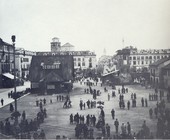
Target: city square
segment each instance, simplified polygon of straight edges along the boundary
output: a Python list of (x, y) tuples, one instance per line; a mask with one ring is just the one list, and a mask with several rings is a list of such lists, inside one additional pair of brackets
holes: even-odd
[(169, 37), (170, 13), (169, 15), (170, 4), (170, 0), (80, 0), (52, 0), (48, 1), (36, 0), (8, 0), (10, 1), (0, 0), (0, 108), (0, 139), (90, 139), (170, 139), (170, 42)]
[[(21, 113), (25, 110), (26, 114), (26, 118), (30, 121), (31, 119), (36, 117), (38, 110), (39, 112), (39, 107), (36, 106), (36, 100), (45, 98), (47, 102), (45, 106), (43, 106), (47, 111), (47, 118), (45, 118), (44, 122), (40, 125), (40, 129), (44, 130), (47, 139), (55, 139), (58, 134), (61, 138), (64, 136), (68, 138), (75, 138), (75, 128), (76, 124), (70, 124), (70, 119), (69, 121), (70, 114), (76, 114), (77, 112), (81, 115), (87, 116), (85, 115), (89, 114), (96, 115), (97, 121), (100, 113), (100, 108), (94, 108), (88, 109), (86, 106), (86, 109), (80, 110), (79, 103), (81, 99), (85, 102), (88, 100), (94, 100), (91, 94), (84, 93), (84, 89), (88, 87), (86, 85), (82, 85), (78, 82), (79, 83), (74, 83), (74, 87), (73, 91), (69, 93), (70, 98), (72, 102), (72, 108), (63, 108), (64, 101), (57, 101), (57, 94), (49, 95), (45, 95), (37, 96), (36, 94), (32, 95), (28, 95), (18, 100), (18, 109)], [(111, 97), (108, 102), (108, 93), (112, 93), (110, 92), (114, 90), (110, 87), (108, 87), (108, 92), (104, 92), (104, 88), (99, 85), (91, 87), (101, 91), (101, 95), (97, 97), (96, 101), (104, 101), (105, 120), (110, 126), (111, 130), (111, 134), (110, 139), (116, 134), (115, 131), (114, 121), (111, 116), (111, 111), (114, 107), (115, 111), (115, 116), (119, 121), (119, 133), (121, 133), (121, 124), (124, 123), (130, 122), (131, 126), (131, 132), (136, 134), (141, 130), (144, 119), (147, 125), (155, 138), (157, 131), (157, 122), (155, 114), (151, 119), (149, 115), (149, 108), (155, 109), (157, 101), (148, 101), (148, 107), (142, 107), (141, 98), (143, 97), (148, 99), (150, 93), (154, 93), (154, 89), (146, 89), (140, 85), (124, 86), (129, 89), (128, 92), (124, 94), (126, 104), (129, 99), (131, 102), (131, 93), (137, 93), (137, 108), (130, 107), (130, 110), (128, 110), (126, 105), (125, 109), (120, 109), (118, 103), (119, 105), (119, 99), (118, 88), (121, 88), (121, 86), (116, 86), (116, 97)], [(2, 115), (1, 116), (1, 120), (8, 116), (10, 117), (9, 105), (8, 105), (0, 110)], [(94, 127), (94, 138), (102, 137), (102, 131), (98, 129)], [(166, 106), (169, 107), (169, 103), (167, 103)], [(68, 95), (63, 93), (62, 95)], [(52, 103), (49, 101), (52, 100)], [(18, 119), (21, 120), (21, 117)], [(165, 98), (166, 101), (166, 95)]]

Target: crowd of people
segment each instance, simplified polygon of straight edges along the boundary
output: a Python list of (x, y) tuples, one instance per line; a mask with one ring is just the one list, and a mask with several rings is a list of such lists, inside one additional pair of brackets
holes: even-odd
[(80, 103), (79, 104), (80, 110), (84, 109), (85, 110), (86, 109), (86, 105), (87, 105), (87, 109), (94, 108), (96, 108), (96, 104), (97, 104), (95, 100), (90, 100), (92, 101), (88, 100), (85, 102), (81, 99), (80, 98)]
[(46, 110), (44, 107), (43, 109), (38, 112), (36, 118), (32, 119), (27, 119), (26, 114), (26, 113), (24, 110), (20, 116), (21, 117), (16, 118), (12, 116), (8, 118), (7, 117), (4, 121), (0, 121), (0, 131), (1, 133), (9, 136), (11, 135), (15, 137), (17, 139), (33, 139), (31, 138), (38, 139), (45, 139), (45, 134), (43, 130), (41, 130), (41, 133), (35, 137), (35, 134), (39, 132), (36, 131), (40, 130), (40, 124), (43, 123), (45, 118), (47, 117)]
[[(98, 104), (100, 105), (100, 113), (98, 117), (93, 114), (81, 115), (78, 113), (74, 114), (70, 114), (69, 119), (71, 125), (75, 126), (75, 136), (78, 140), (82, 138), (84, 139), (88, 138), (93, 139), (95, 130), (101, 131), (101, 137), (96, 137), (99, 138), (127, 139), (151, 139), (155, 138), (155, 137), (147, 125), (145, 119), (142, 125), (140, 131), (132, 133), (131, 122), (127, 121), (128, 122), (119, 122), (119, 119), (114, 108), (110, 111), (113, 122), (113, 126), (107, 122), (107, 120), (105, 116), (104, 107), (101, 107), (101, 105), (104, 106), (104, 102), (95, 100), (101, 95), (101, 91), (94, 87), (97, 85), (97, 81), (92, 82), (86, 81), (81, 80), (80, 84), (88, 85), (84, 90), (84, 94), (91, 94), (93, 99), (84, 101), (80, 98), (79, 106), (81, 111), (82, 110), (94, 108), (98, 109)], [(46, 138), (44, 130), (40, 130), (40, 124), (44, 122), (44, 120), (47, 116), (47, 112), (45, 106), (47, 103), (46, 97), (42, 99), (36, 99), (36, 106), (40, 108), (40, 110), (37, 114), (36, 118), (29, 120), (27, 119), (25, 110), (21, 115), (21, 120), (18, 124), (17, 127), (13, 127), (14, 125), (15, 118), (7, 118), (4, 122), (0, 121), (0, 129), (1, 133), (8, 135), (15, 135), (16, 138), (29, 139), (33, 138), (34, 139), (44, 139)], [(157, 119), (157, 133), (156, 138), (170, 138), (170, 111), (166, 107), (165, 101), (164, 99), (165, 95), (163, 91), (158, 92), (156, 89), (154, 94), (149, 94), (149, 101), (157, 101), (155, 108), (149, 108), (149, 115), (151, 119)], [(117, 90), (112, 90), (111, 95), (106, 87), (103, 88), (105, 93), (104, 94), (108, 97), (108, 101), (110, 101), (110, 96), (115, 97), (118, 95), (119, 101), (118, 101), (120, 109), (125, 109), (126, 106), (125, 99), (126, 94), (129, 93), (129, 89), (122, 85), (122, 87)], [(71, 107), (71, 101), (69, 96), (57, 95), (55, 100), (58, 102), (64, 102), (63, 108), (67, 108)], [(137, 101), (137, 94), (132, 92), (130, 98), (127, 102), (127, 109), (130, 110), (130, 107), (136, 107)], [(141, 107), (148, 107), (148, 99), (141, 96)], [(13, 104), (10, 104), (10, 113), (14, 112)], [(113, 134), (111, 131), (111, 127), (115, 126), (115, 131)], [(52, 103), (52, 98), (49, 102)], [(138, 97), (139, 101), (140, 103), (140, 97)], [(168, 96), (167, 99), (168, 101)]]

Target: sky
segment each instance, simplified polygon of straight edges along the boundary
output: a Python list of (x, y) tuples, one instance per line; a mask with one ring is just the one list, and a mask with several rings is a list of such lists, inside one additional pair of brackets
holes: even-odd
[(24, 48), (24, 49), (32, 51), (50, 51), (50, 43), (53, 37), (58, 37), (62, 45), (68, 42), (75, 46), (75, 50), (86, 50), (95, 51), (98, 58), (104, 53), (104, 47), (107, 55), (114, 55), (118, 49), (121, 49), (125, 46), (133, 46), (139, 49), (165, 49), (170, 48), (170, 0), (0, 0), (0, 37), (6, 42), (11, 43), (11, 36), (16, 34), (16, 47)]

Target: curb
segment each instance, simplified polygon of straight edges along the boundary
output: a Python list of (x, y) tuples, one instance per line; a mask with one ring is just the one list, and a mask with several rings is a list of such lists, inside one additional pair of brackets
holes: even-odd
[[(0, 109), (5, 107), (11, 103), (12, 103), (16, 100), (12, 99), (14, 100), (8, 103), (3, 106), (0, 107)], [(22, 98), (30, 94), (31, 93), (26, 93), (28, 94), (25, 94), (17, 99), (18, 102), (21, 98)]]

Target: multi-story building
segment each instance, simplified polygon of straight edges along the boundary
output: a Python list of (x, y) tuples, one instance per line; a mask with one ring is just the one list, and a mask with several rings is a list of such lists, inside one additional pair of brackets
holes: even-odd
[(0, 37), (0, 59), (1, 57), (0, 62), (0, 87), (7, 87), (7, 86), (11, 87), (13, 84), (13, 82), (14, 76), (12, 75), (14, 66), (14, 54), (13, 56), (14, 52), (13, 54), (14, 50), (14, 48), (11, 44), (4, 42)]
[(169, 89), (170, 89), (170, 64), (167, 65), (162, 68), (162, 75), (163, 79), (162, 84), (164, 88)]
[(149, 65), (151, 66), (149, 66), (150, 72), (150, 83), (152, 86), (159, 87), (159, 86), (162, 87), (163, 79), (162, 72), (162, 68), (165, 67), (165, 66), (170, 64), (170, 58), (168, 57), (169, 58), (164, 58), (157, 61)]
[(90, 69), (96, 68), (96, 54), (94, 52), (86, 51), (75, 51), (74, 56), (73, 54), (74, 62), (74, 69), (79, 69), (77, 68), (85, 69), (92, 68)]
[(118, 60), (118, 64), (121, 66), (126, 65), (124, 66), (134, 67), (138, 69), (145, 67), (148, 68), (150, 64), (154, 63), (155, 62), (160, 59), (168, 57), (170, 57), (170, 49), (159, 49), (155, 50), (157, 49), (142, 50), (138, 50), (138, 49), (131, 46), (129, 47), (127, 47), (121, 50), (118, 50), (117, 52), (116, 59)]
[(36, 52), (25, 50), (22, 48), (16, 48), (16, 54), (15, 65), (16, 63), (17, 76), (22, 78), (23, 79), (27, 79), (29, 75), (29, 71), (30, 65), (32, 58), (32, 56), (36, 55)]
[(96, 54), (94, 52), (86, 51), (75, 51), (74, 46), (69, 43), (67, 43), (62, 46), (61, 47), (61, 42), (60, 44), (58, 37), (57, 39), (56, 37), (52, 39), (51, 46), (51, 52), (54, 53), (60, 52), (61, 53), (68, 53), (69, 55), (73, 55), (74, 63), (74, 69), (81, 69), (96, 68), (96, 63), (97, 65), (96, 58)]
[(139, 68), (146, 67), (148, 68), (150, 64), (151, 64), (157, 61), (157, 60), (161, 60), (159, 59), (170, 57), (170, 49), (163, 49), (157, 50), (153, 49), (155, 50), (138, 50), (134, 51), (134, 50), (130, 52), (129, 61), (130, 67), (136, 66), (134, 67)]

